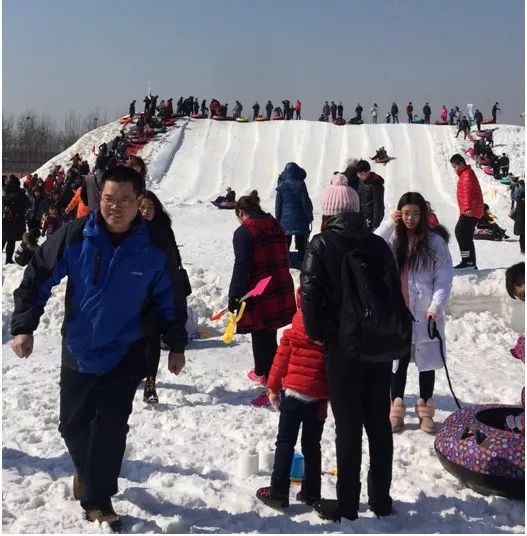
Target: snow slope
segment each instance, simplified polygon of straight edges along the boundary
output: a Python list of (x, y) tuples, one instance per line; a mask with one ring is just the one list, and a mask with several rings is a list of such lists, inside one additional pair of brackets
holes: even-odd
[[(159, 377), (160, 405), (146, 408), (138, 391), (115, 509), (124, 516), (125, 532), (225, 532), (310, 533), (342, 531), (340, 525), (323, 522), (307, 507), (292, 500), (289, 516), (262, 506), (254, 497), (256, 488), (269, 482), (269, 475), (263, 472), (242, 480), (236, 475), (239, 456), (249, 450), (273, 449), (279, 414), (269, 410), (250, 407), (249, 402), (260, 391), (245, 378), (252, 363), (250, 337), (240, 336), (227, 348), (218, 335), (224, 327), (205, 320), (209, 314), (224, 305), (233, 261), (231, 238), (237, 224), (232, 212), (218, 210), (208, 203), (230, 185), (241, 195), (257, 187), (267, 210), (274, 211), (273, 194), (277, 176), (286, 162), (294, 160), (308, 171), (307, 184), (318, 212), (319, 191), (350, 157), (368, 157), (382, 144), (395, 159), (385, 166), (372, 167), (386, 179), (386, 204), (392, 208), (401, 194), (410, 189), (423, 192), (451, 233), (456, 220), (455, 178), (447, 159), (469, 145), (453, 138), (452, 128), (417, 125), (373, 125), (340, 127), (307, 121), (255, 124), (242, 124), (179, 120), (176, 127), (145, 148), (151, 181), (173, 217), (175, 231), (194, 291), (188, 303), (199, 312), (201, 325), (212, 337), (190, 343), (185, 371), (177, 378), (169, 375), (163, 357)], [(23, 269), (10, 265), (3, 268), (2, 342), (3, 346), (3, 531), (12, 532), (108, 532), (108, 528), (86, 523), (71, 491), (72, 465), (57, 429), (60, 338), (65, 281), (54, 290), (36, 334), (35, 353), (26, 361), (18, 360), (8, 348), (12, 293), (22, 277)], [(477, 243), (479, 274), (456, 275), (446, 329), (450, 372), (456, 393), (463, 404), (494, 402), (517, 404), (524, 378), (523, 366), (507, 353), (524, 324), (524, 306), (509, 299), (504, 289), (504, 268), (522, 259), (516, 238), (507, 243)], [(416, 369), (410, 366), (407, 389), (408, 423), (405, 433), (395, 436), (393, 494), (397, 514), (379, 521), (368, 511), (364, 472), (360, 519), (352, 524), (354, 532), (515, 532), (524, 532), (524, 504), (495, 497), (483, 497), (465, 488), (443, 470), (433, 452), (433, 439), (419, 431), (413, 407), (418, 393)], [(524, 129), (500, 125), (494, 141), (510, 154), (512, 171), (519, 173), (524, 167)], [(507, 189), (478, 171), (485, 197), (509, 232)], [(92, 146), (113, 137), (121, 125), (109, 124), (53, 160), (65, 163), (77, 150), (88, 154)], [(443, 372), (437, 374), (436, 388), (439, 422), (456, 409)], [(323, 470), (335, 467), (334, 421), (329, 415), (323, 437)], [(323, 475), (323, 496), (335, 497), (335, 477)], [(459, 256), (454, 238), (450, 247), (455, 261)], [(364, 443), (364, 470), (367, 466), (367, 442)]]

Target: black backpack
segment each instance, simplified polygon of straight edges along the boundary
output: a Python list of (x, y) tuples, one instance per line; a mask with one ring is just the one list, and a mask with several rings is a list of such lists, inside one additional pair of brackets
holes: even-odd
[[(350, 359), (367, 362), (385, 362), (402, 358), (410, 352), (413, 316), (406, 306), (401, 289), (400, 279), (393, 256), (382, 238), (370, 235), (366, 240), (353, 242), (353, 247), (344, 253), (341, 265), (342, 304), (340, 313), (339, 332), (339, 345)], [(331, 237), (330, 241), (335, 242), (335, 238)]]

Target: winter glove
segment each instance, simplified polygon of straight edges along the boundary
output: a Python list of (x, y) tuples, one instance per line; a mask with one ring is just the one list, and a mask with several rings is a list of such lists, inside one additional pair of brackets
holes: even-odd
[(239, 298), (235, 297), (229, 297), (228, 305), (228, 309), (231, 313), (235, 313), (239, 308), (240, 306), (240, 302)]

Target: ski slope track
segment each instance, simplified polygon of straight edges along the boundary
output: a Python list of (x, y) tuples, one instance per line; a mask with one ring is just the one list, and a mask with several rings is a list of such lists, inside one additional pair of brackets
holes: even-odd
[[(418, 396), (418, 375), (414, 365), (408, 367), (406, 431), (394, 437), (393, 492), (395, 515), (377, 520), (368, 509), (366, 487), (368, 448), (364, 440), (360, 519), (347, 526), (321, 521), (310, 508), (295, 501), (297, 487), (292, 485), (290, 510), (284, 514), (263, 506), (254, 496), (257, 487), (268, 485), (270, 474), (262, 472), (241, 480), (237, 471), (239, 456), (250, 451), (272, 450), (276, 436), (279, 413), (250, 406), (250, 402), (261, 390), (245, 378), (252, 365), (250, 336), (238, 335), (229, 347), (220, 340), (226, 321), (213, 324), (206, 318), (225, 305), (233, 263), (232, 235), (238, 224), (232, 211), (219, 211), (209, 203), (230, 185), (240, 196), (257, 188), (265, 210), (274, 213), (275, 181), (286, 163), (294, 160), (307, 170), (307, 185), (315, 207), (314, 231), (320, 227), (320, 192), (329, 182), (334, 171), (345, 169), (348, 158), (369, 158), (382, 144), (394, 159), (384, 166), (372, 163), (373, 170), (385, 178), (387, 216), (402, 194), (411, 190), (421, 192), (431, 202), (441, 223), (451, 232), (450, 250), (456, 264), (460, 256), (453, 233), (458, 214), (456, 199), (456, 176), (449, 163), (450, 156), (472, 145), (455, 137), (454, 127), (399, 124), (344, 126), (305, 121), (239, 123), (184, 119), (141, 150), (149, 169), (149, 181), (173, 219), (173, 227), (193, 289), (188, 304), (199, 314), (201, 331), (209, 337), (189, 343), (186, 368), (178, 378), (168, 374), (165, 352), (162, 356), (158, 378), (159, 405), (152, 407), (143, 405), (141, 387), (135, 399), (126, 454), (113, 507), (123, 516), (124, 533), (320, 533), (349, 531), (383, 533), (524, 533), (524, 502), (482, 496), (464, 487), (443, 469), (432, 450), (434, 438), (419, 431), (414, 406)], [(27, 360), (19, 360), (8, 347), (13, 296), (24, 270), (9, 264), (2, 271), (3, 472), (2, 525), (5, 533), (109, 533), (109, 527), (87, 523), (72, 495), (72, 463), (57, 429), (60, 362), (60, 330), (63, 318), (66, 281), (55, 287), (35, 335), (34, 354)], [(525, 322), (524, 307), (507, 296), (504, 284), (504, 268), (523, 259), (508, 216), (510, 206), (509, 189), (477, 169), (484, 197), (512, 238), (504, 242), (476, 242), (479, 272), (455, 275), (446, 324), (447, 357), (454, 389), (463, 405), (486, 403), (518, 404), (524, 379), (524, 366), (508, 354)], [(36, 171), (43, 176), (56, 164), (65, 165), (76, 152), (94, 162), (92, 148), (112, 139), (123, 128), (116, 121), (91, 132)], [(494, 150), (508, 152), (513, 173), (524, 175), (524, 127), (497, 125)], [(443, 370), (436, 374), (437, 422), (442, 422), (456, 408)], [(325, 472), (335, 467), (334, 421), (330, 411), (322, 440), (322, 467)], [(322, 496), (335, 498), (335, 476), (322, 475)], [(297, 286), (299, 272), (292, 271)]]

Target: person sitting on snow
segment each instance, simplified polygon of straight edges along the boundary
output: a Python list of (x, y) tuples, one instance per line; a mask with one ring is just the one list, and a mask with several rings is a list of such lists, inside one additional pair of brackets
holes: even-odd
[(218, 196), (212, 203), (217, 206), (222, 203), (226, 202), (233, 203), (236, 201), (236, 192), (229, 187), (227, 187), (226, 192), (226, 196)]
[[(522, 262), (509, 267), (506, 271), (505, 275), (507, 292), (512, 298), (525, 302), (525, 263)], [(521, 432), (525, 430), (525, 387), (523, 387), (521, 394), (521, 404), (523, 409), (519, 415), (508, 415), (506, 418), (506, 424), (509, 429), (513, 431), (517, 430)], [(518, 339), (515, 347), (510, 349), (510, 352), (513, 357), (520, 360), (525, 364), (525, 335), (521, 334)]]
[(383, 145), (382, 147), (377, 150), (375, 156), (371, 158), (372, 160), (385, 159), (388, 155)]
[(283, 117), (283, 113), (281, 108), (280, 107), (276, 107), (273, 112), (273, 116), (278, 117)]
[(500, 227), (496, 222), (497, 218), (493, 212), (492, 212), (487, 204), (484, 204), (484, 213), (482, 217), (478, 220), (477, 227), (479, 229), (489, 229), (492, 233), (495, 240), (500, 240), (507, 239), (510, 237), (506, 234), (506, 230)]
[(430, 229), (432, 229), (438, 226), (439, 225), (439, 221), (435, 212), (431, 206), (430, 202), (426, 200), (426, 203), (428, 211), (428, 224)]

